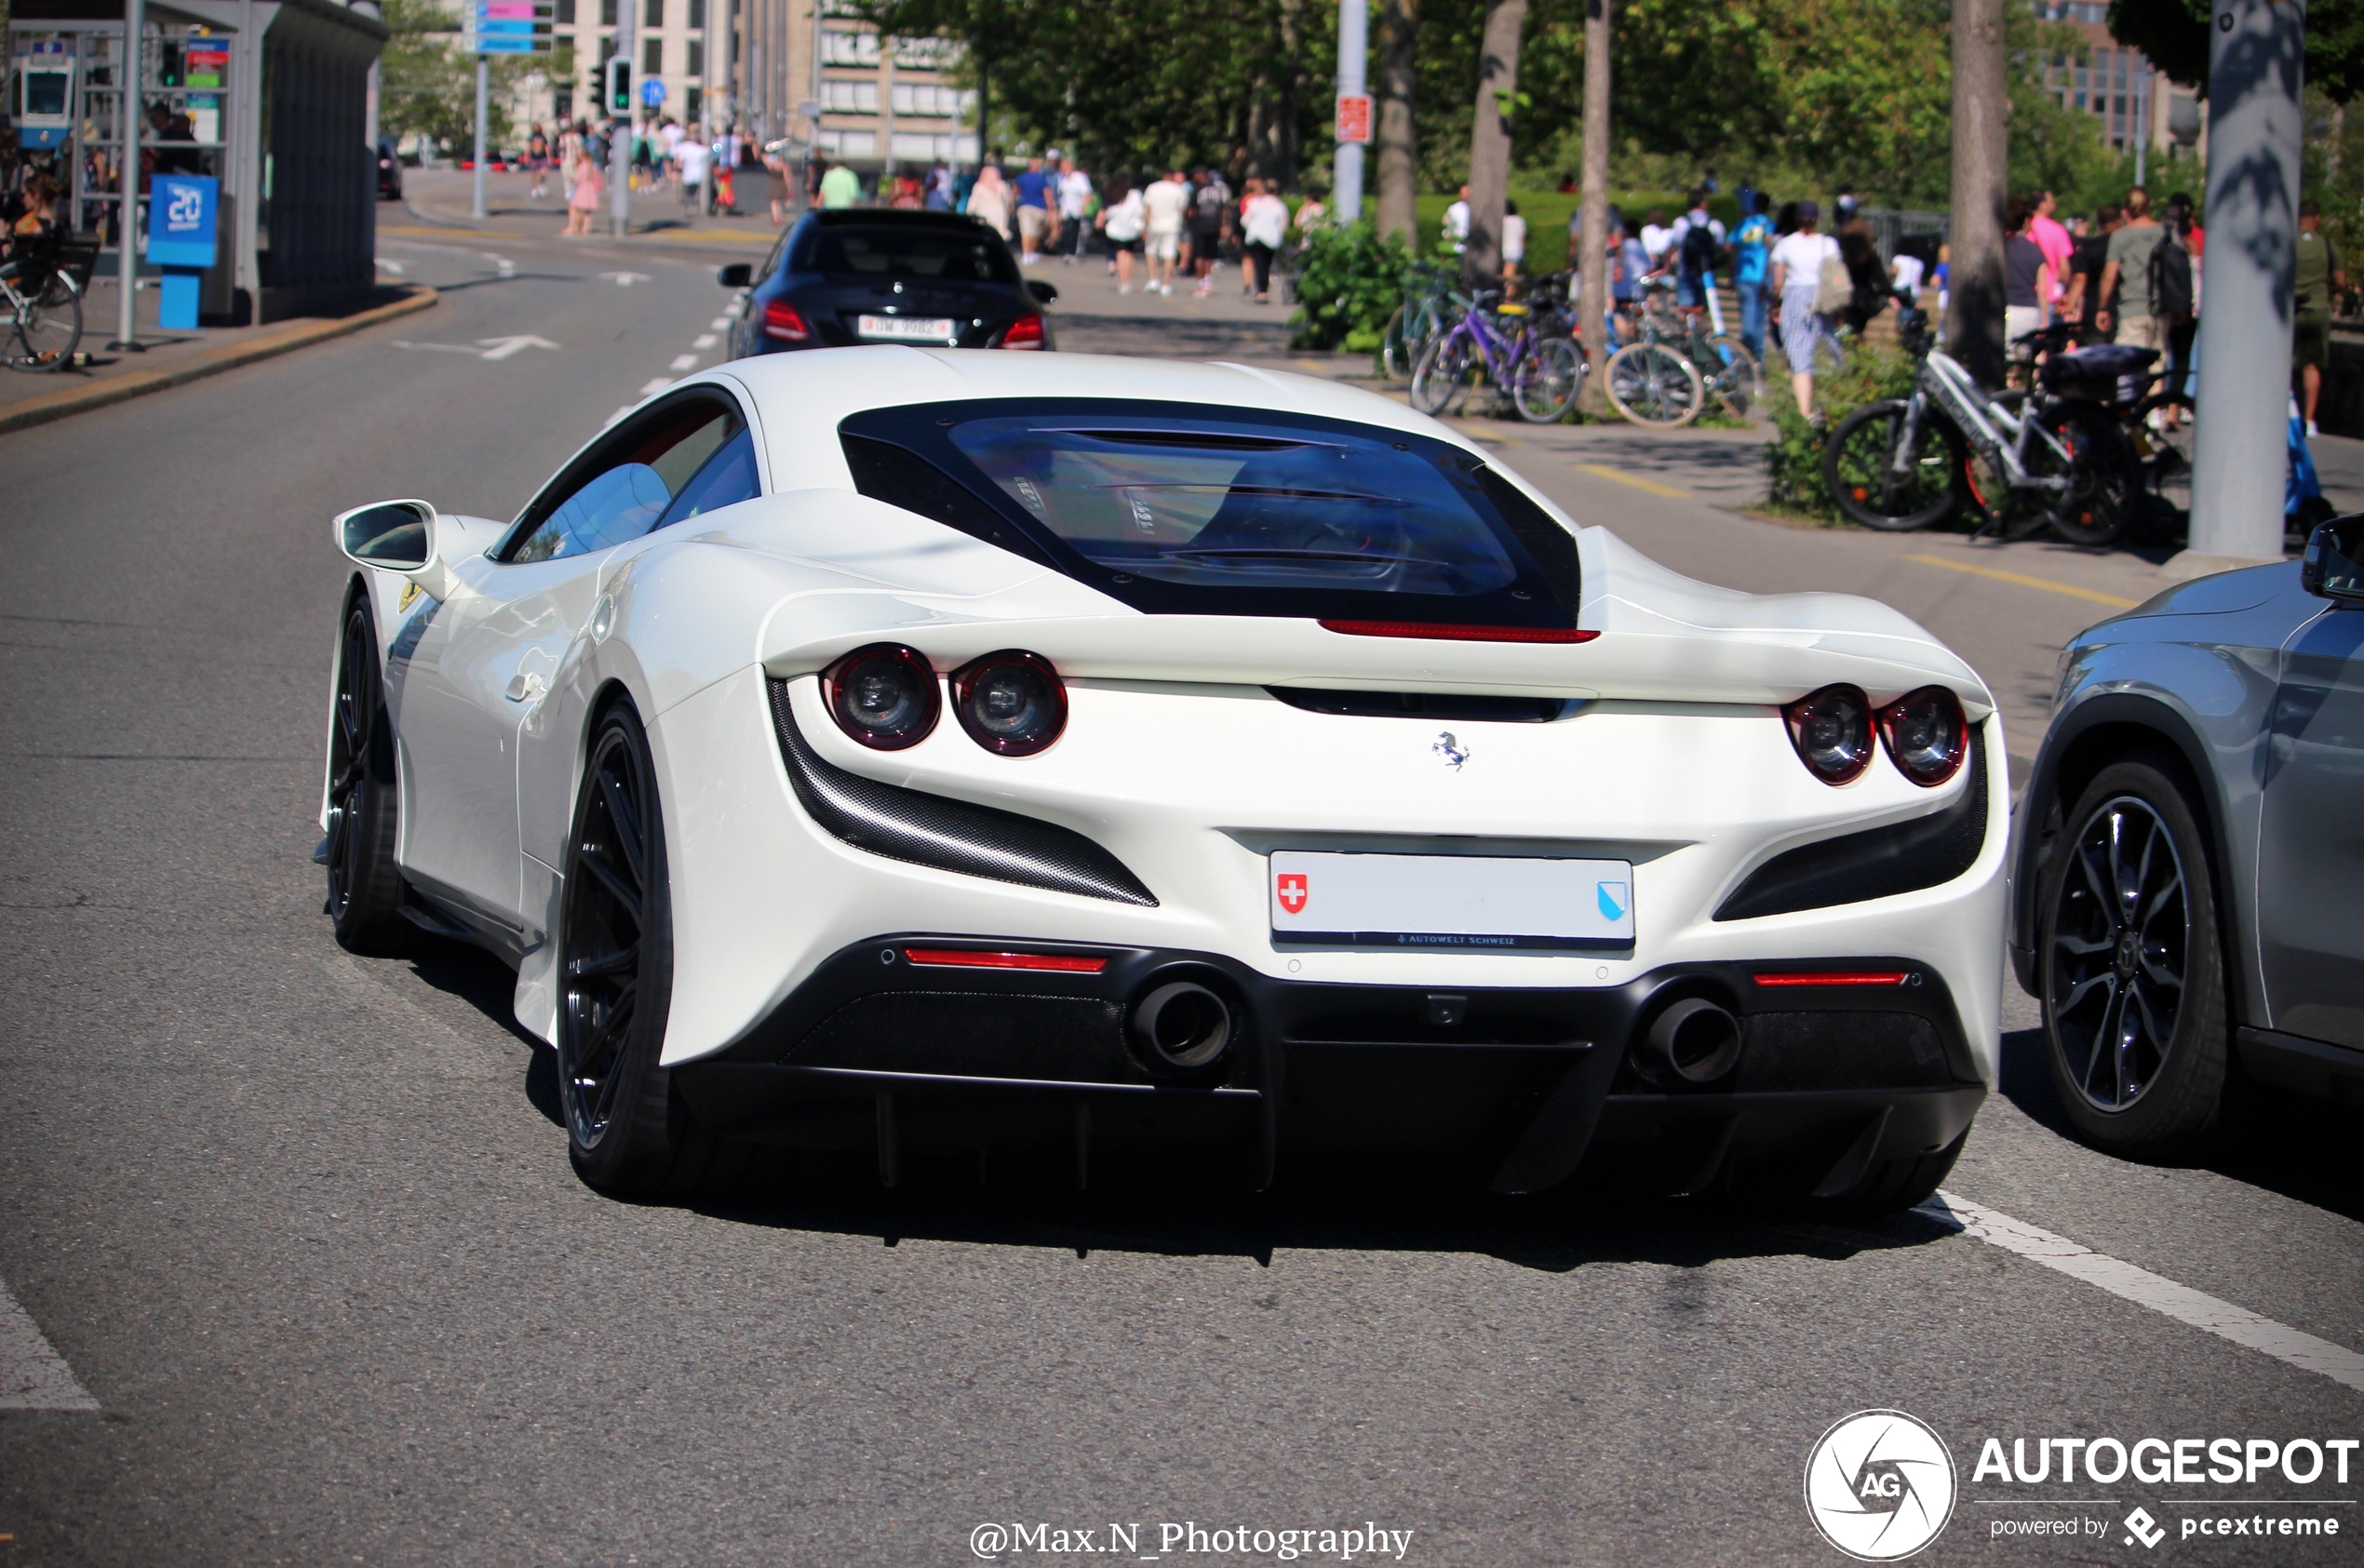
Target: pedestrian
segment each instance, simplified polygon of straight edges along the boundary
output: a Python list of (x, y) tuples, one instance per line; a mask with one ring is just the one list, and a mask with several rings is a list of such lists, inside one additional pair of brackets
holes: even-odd
[(2019, 356), (2020, 341), (2042, 328), (2045, 303), (2051, 297), (2051, 270), (2049, 261), (2030, 231), (2035, 211), (2026, 196), (2011, 197), (2007, 208), (2007, 235), (2004, 250), (2006, 291), (2005, 339), (2015, 363)]
[(947, 211), (952, 209), (953, 181), (948, 166), (941, 159), (933, 166), (928, 178), (923, 206), (926, 210)]
[(1041, 156), (1029, 156), (1026, 169), (1016, 179), (1016, 217), (1021, 248), (1021, 266), (1036, 265), (1046, 240), (1055, 240), (1055, 211), (1051, 192), (1055, 178), (1046, 172)]
[(1112, 267), (1120, 282), (1120, 295), (1132, 293), (1135, 261), (1141, 249), (1146, 216), (1142, 192), (1120, 177), (1115, 183), (1115, 203), (1104, 207), (1097, 221), (1108, 247)]
[(2061, 317), (2075, 326), (2077, 342), (2084, 346), (2108, 340), (2098, 325), (2098, 316), (2107, 304), (2099, 284), (2106, 262), (2109, 239), (2123, 221), (2119, 208), (2104, 204), (2098, 208), (2087, 233), (2078, 238), (2070, 257), (2068, 285), (2061, 303)]
[(1260, 305), (1269, 303), (1269, 283), (1272, 261), (1286, 236), (1289, 215), (1285, 202), (1261, 181), (1252, 180), (1246, 182), (1247, 194), (1241, 228), (1255, 285), (1255, 302)]
[(1660, 265), (1672, 243), (1672, 230), (1666, 222), (1662, 210), (1651, 208), (1640, 229), (1638, 238), (1653, 270)]
[(1144, 192), (1148, 289), (1170, 297), (1186, 215), (1192, 202), (1192, 189), (1183, 172), (1176, 168)]
[(2162, 346), (2157, 323), (2152, 311), (2151, 263), (2153, 253), (2164, 235), (2160, 224), (2151, 216), (2148, 192), (2139, 186), (2129, 191), (2125, 204), (2126, 222), (2110, 236), (2100, 287), (2104, 299), (2115, 302), (2102, 314), (2098, 325), (2115, 342), (2156, 349)]
[(998, 165), (987, 164), (980, 168), (975, 183), (969, 192), (964, 210), (988, 226), (1006, 242), (1011, 238), (1013, 192)]
[(1203, 168), (1197, 170), (1189, 216), (1191, 267), (1198, 279), (1197, 294), (1203, 298), (1211, 293), (1231, 199), (1228, 186), (1213, 170)]
[(1807, 199), (1797, 204), (1798, 230), (1781, 239), (1771, 250), (1772, 288), (1777, 303), (1777, 319), (1798, 411), (1812, 423), (1818, 421), (1813, 405), (1813, 380), (1818, 348), (1832, 342), (1829, 320), (1815, 308), (1826, 274), (1843, 277), (1844, 268), (1837, 241), (1819, 232), (1820, 204)]
[(592, 232), (591, 223), (598, 209), (604, 191), (604, 177), (586, 148), (578, 147), (573, 166), (567, 171), (569, 215), (565, 235), (588, 236)]
[(1860, 204), (1850, 184), (1842, 184), (1834, 200), (1834, 227), (1841, 227), (1855, 221), (1860, 211)]
[(531, 181), (529, 192), (529, 200), (544, 199), (551, 154), (550, 141), (542, 126), (538, 122), (531, 125), (527, 152), (527, 163)]
[(672, 156), (672, 172), (678, 180), (682, 208), (686, 214), (700, 215), (704, 213), (711, 155), (711, 150), (697, 137), (683, 135), (675, 141)]
[(1327, 223), (1328, 212), (1323, 198), (1326, 193), (1325, 188), (1310, 184), (1306, 189), (1306, 195), (1296, 210), (1294, 225), (1301, 246), (1313, 231)]
[(1707, 192), (1703, 189), (1693, 192), (1689, 208), (1670, 230), (1668, 243), (1659, 268), (1674, 271), (1679, 306), (1695, 319), (1703, 313), (1710, 316), (1713, 331), (1724, 330), (1714, 296), (1714, 272), (1724, 246), (1724, 226), (1707, 211)]
[(2308, 439), (2318, 437), (2317, 416), (2325, 371), (2330, 360), (2330, 328), (2335, 306), (2348, 285), (2343, 259), (2331, 239), (2322, 233), (2319, 204), (2313, 200), (2303, 200), (2298, 207), (2298, 233), (2295, 246), (2293, 362), (2301, 382), (2301, 411)]
[(1092, 178), (1079, 169), (1072, 156), (1061, 159), (1056, 183), (1056, 201), (1062, 234), (1071, 235), (1068, 251), (1062, 261), (1070, 266), (1083, 256), (1087, 238), (1091, 231), (1091, 208), (1095, 194)]
[(1506, 199), (1500, 247), (1503, 265), (1503, 275), (1506, 281), (1518, 276), (1525, 258), (1527, 239), (1527, 221), (1519, 212), (1515, 201)]
[(1465, 183), (1459, 188), (1457, 199), (1445, 208), (1443, 222), (1443, 242), (1451, 253), (1457, 257), (1466, 253), (1471, 222), (1470, 187)]
[(850, 167), (840, 163), (831, 166), (824, 175), (819, 187), (819, 206), (825, 209), (840, 209), (853, 208), (862, 199), (861, 179)]
[(1927, 264), (1923, 256), (1912, 247), (1926, 241), (1908, 241), (1900, 245), (1890, 266), (1890, 284), (1894, 295), (1906, 309), (1917, 309), (1921, 288), (1927, 273)]
[(2069, 264), (2074, 252), (2075, 239), (2057, 217), (2057, 199), (2054, 191), (2047, 189), (2036, 193), (2029, 199), (2032, 209), (2029, 236), (2042, 250), (2051, 269), (2052, 291), (2043, 302), (2048, 307), (2055, 305), (2064, 295), (2068, 287)]
[(1742, 221), (1733, 235), (1734, 278), (1741, 311), (1741, 336), (1743, 343), (1761, 365), (1764, 358), (1770, 250), (1774, 236), (1773, 225), (1767, 212), (1769, 198), (1762, 193), (1750, 193)]

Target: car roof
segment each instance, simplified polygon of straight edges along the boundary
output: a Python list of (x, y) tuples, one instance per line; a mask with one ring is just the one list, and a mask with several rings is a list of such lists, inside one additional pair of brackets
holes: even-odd
[(965, 214), (923, 209), (852, 208), (821, 210), (811, 215), (821, 227), (881, 227), (936, 228), (964, 231), (987, 227), (980, 220)]

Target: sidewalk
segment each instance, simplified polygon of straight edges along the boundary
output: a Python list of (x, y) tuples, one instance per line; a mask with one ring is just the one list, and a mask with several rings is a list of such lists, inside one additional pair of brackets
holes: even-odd
[(255, 327), (167, 332), (156, 324), (159, 291), (152, 287), (135, 289), (136, 335), (145, 352), (127, 352), (110, 348), (118, 326), (119, 297), (114, 277), (98, 277), (85, 300), (80, 350), (87, 363), (40, 374), (0, 369), (0, 433), (24, 428), (199, 379), (431, 307), (437, 298), (431, 288), (378, 287), (369, 297), (333, 315), (295, 318)]
[[(474, 172), (466, 170), (406, 168), (404, 203), (380, 205), (378, 233), (417, 238), (472, 235), (508, 237), (524, 235), (562, 241), (568, 210), (556, 175), (547, 183), (548, 195), (539, 203), (529, 199), (531, 177), (522, 172), (486, 172), (486, 219), (472, 218)], [(685, 214), (678, 192), (662, 187), (636, 192), (632, 196), (628, 243), (682, 244), (738, 252), (767, 250), (781, 232), (769, 221), (768, 180), (741, 180), (740, 217)], [(610, 219), (604, 205), (594, 224), (594, 238), (612, 243)]]

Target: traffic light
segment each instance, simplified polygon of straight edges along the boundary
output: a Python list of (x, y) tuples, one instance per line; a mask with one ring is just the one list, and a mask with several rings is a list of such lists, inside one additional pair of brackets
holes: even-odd
[(632, 112), (632, 68), (629, 60), (620, 55), (611, 58), (606, 63), (606, 101), (610, 114), (616, 116), (629, 116)]

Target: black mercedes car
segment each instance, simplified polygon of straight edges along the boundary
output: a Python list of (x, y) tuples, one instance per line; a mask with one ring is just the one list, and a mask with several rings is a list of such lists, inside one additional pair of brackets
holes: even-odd
[(787, 350), (890, 342), (941, 346), (1047, 350), (1054, 347), (1050, 323), (1041, 307), (1056, 300), (1056, 288), (1045, 282), (1025, 280), (1003, 238), (983, 222), (960, 214), (916, 210), (847, 208), (809, 212), (790, 227), (759, 269), (737, 262), (719, 269), (724, 288), (754, 289), (730, 341), (733, 358)]

